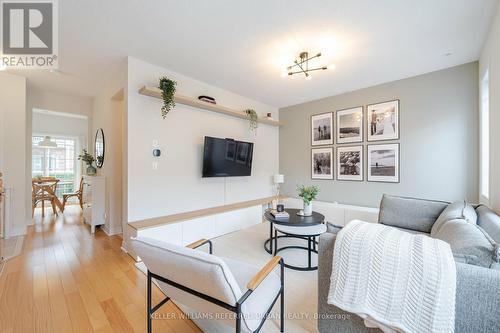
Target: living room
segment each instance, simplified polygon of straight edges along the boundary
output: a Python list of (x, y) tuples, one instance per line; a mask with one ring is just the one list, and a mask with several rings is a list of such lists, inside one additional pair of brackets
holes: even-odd
[[(500, 7), (497, 0), (448, 0), (411, 3), (398, 1), (226, 2), (181, 1), (143, 2), (110, 0), (85, 2), (44, 0), (38, 8), (21, 1), (0, 1), (3, 10), (0, 86), (0, 265), (0, 330), (19, 332), (43, 331), (232, 332), (496, 332), (500, 330), (500, 245), (500, 202), (499, 153)], [(43, 174), (38, 175), (34, 157), (44, 136), (55, 131), (81, 140), (67, 158), (76, 164), (69, 192), (50, 184), (61, 184), (49, 157), (61, 143), (52, 136), (43, 149)], [(23, 11), (30, 20), (25, 44), (16, 43), (16, 20)], [(69, 119), (85, 120), (79, 132), (64, 124)], [(42, 130), (40, 125), (49, 115), (53, 125), (57, 130)], [(49, 20), (51, 36), (40, 29)], [(53, 207), (42, 211), (44, 201)], [(34, 35), (36, 48), (29, 50)]]

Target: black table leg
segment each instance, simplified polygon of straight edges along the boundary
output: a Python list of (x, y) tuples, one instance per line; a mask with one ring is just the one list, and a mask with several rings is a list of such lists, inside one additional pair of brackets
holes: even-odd
[(269, 236), (270, 242), (270, 252), (271, 254), (274, 253), (273, 250), (273, 224), (272, 222), (268, 222), (270, 223), (270, 232)]

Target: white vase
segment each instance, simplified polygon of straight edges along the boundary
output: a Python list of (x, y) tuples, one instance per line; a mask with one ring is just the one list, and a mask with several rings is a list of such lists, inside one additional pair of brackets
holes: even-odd
[(303, 212), (304, 216), (311, 216), (312, 214), (312, 201), (308, 204), (305, 202), (303, 202)]

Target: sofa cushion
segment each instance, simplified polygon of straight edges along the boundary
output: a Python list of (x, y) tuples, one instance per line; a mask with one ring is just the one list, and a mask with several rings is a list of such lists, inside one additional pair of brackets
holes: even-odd
[[(456, 219), (468, 220), (470, 223), (475, 224), (473, 219), (470, 215), (472, 214), (468, 205), (465, 201), (456, 201), (451, 204), (447, 207), (443, 211), (439, 216), (432, 227), (431, 232), (431, 236), (438, 232), (441, 227), (448, 221)], [(466, 217), (466, 214), (470, 216)]]
[(427, 200), (412, 198), (384, 195), (381, 202), (379, 217), (379, 223), (400, 228), (423, 232), (430, 233), (433, 225), (436, 220), (449, 204), (447, 202)]
[(476, 210), (478, 216), (478, 220), (477, 224), (482, 228), (488, 233), (490, 237), (494, 239), (496, 243), (500, 243), (500, 217), (494, 212), (486, 206), (480, 205)]
[(452, 251), (455, 255), (461, 255), (465, 258), (467, 263), (488, 268), (492, 266), (496, 262), (495, 257), (495, 242), (478, 226), (468, 222), (464, 219), (451, 219), (443, 223), (437, 232), (430, 233), (432, 237), (445, 241), (450, 244)]

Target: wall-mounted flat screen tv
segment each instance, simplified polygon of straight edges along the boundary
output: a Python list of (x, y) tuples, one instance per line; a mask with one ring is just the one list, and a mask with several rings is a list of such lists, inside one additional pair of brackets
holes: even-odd
[(238, 141), (231, 139), (225, 139), (210, 137), (205, 137), (204, 146), (204, 153), (202, 177), (226, 177), (247, 176), (251, 175), (253, 149), (253, 143), (249, 142)]

